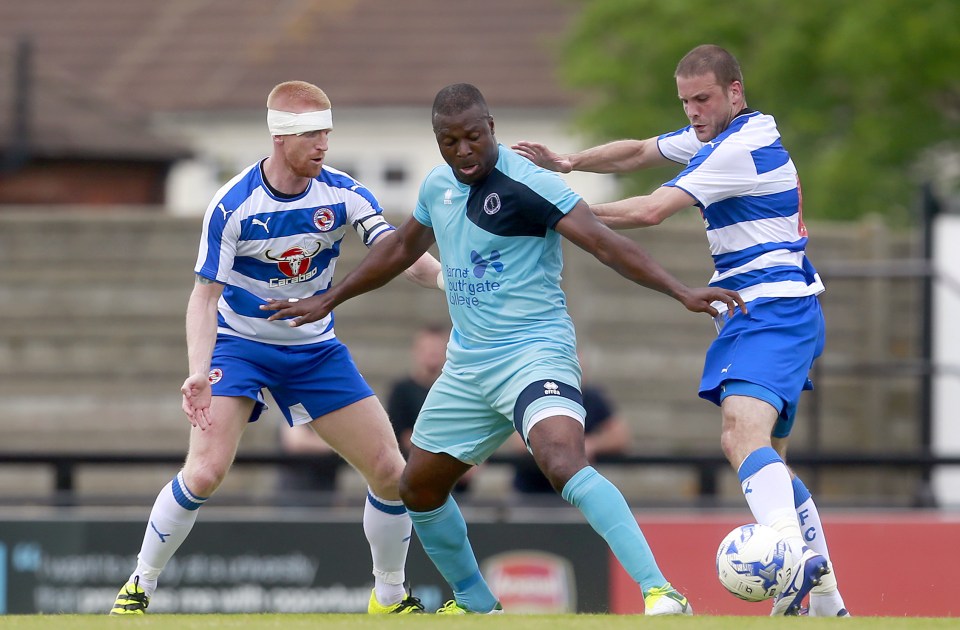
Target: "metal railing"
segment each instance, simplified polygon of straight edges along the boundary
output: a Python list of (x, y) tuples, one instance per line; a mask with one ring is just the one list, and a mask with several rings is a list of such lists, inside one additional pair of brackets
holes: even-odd
[[(0, 465), (25, 465), (47, 467), (54, 472), (54, 486), (47, 497), (32, 499), (41, 504), (64, 506), (84, 504), (85, 500), (77, 492), (77, 477), (80, 469), (92, 467), (141, 467), (149, 465), (178, 465), (183, 463), (183, 454), (153, 452), (119, 454), (110, 452), (70, 453), (64, 452), (0, 452)], [(789, 460), (792, 467), (819, 470), (830, 468), (845, 471), (880, 468), (919, 472), (927, 480), (935, 468), (960, 466), (960, 456), (939, 456), (929, 453), (791, 453)], [(698, 480), (693, 505), (701, 507), (718, 506), (719, 476), (729, 470), (729, 463), (719, 454), (668, 454), (658, 455), (636, 454), (632, 455), (598, 457), (597, 464), (647, 468), (656, 467), (683, 468), (694, 471)], [(258, 466), (281, 467), (313, 466), (320, 462), (336, 466), (343, 461), (335, 455), (313, 456), (276, 453), (237, 454), (235, 465), (242, 467)], [(517, 465), (530, 456), (522, 454), (512, 455), (495, 454), (487, 463), (493, 465)], [(918, 493), (915, 504), (908, 507), (934, 507), (932, 492)]]

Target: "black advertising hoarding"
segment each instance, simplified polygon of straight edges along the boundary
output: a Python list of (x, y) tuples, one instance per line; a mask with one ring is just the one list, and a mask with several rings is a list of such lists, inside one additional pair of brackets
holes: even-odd
[[(280, 510), (276, 520), (226, 520), (211, 514), (202, 514), (190, 535), (161, 576), (159, 588), (150, 605), (149, 612), (207, 613), (218, 612), (365, 612), (372, 585), (370, 554), (359, 517), (354, 521), (287, 520)], [(106, 613), (135, 565), (145, 522), (129, 520), (72, 519), (68, 520), (0, 520), (0, 614)], [(609, 552), (603, 540), (585, 523), (524, 522), (514, 523), (468, 522), (472, 544), (492, 588), (503, 598), (505, 607), (516, 612), (608, 611)], [(436, 608), (452, 595), (414, 538), (407, 565), (408, 580), (429, 611)]]

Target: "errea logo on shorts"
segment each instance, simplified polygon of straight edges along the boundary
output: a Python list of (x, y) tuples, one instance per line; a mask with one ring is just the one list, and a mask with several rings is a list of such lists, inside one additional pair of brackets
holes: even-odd
[(544, 395), (560, 395), (560, 389), (558, 384), (549, 380), (544, 383)]

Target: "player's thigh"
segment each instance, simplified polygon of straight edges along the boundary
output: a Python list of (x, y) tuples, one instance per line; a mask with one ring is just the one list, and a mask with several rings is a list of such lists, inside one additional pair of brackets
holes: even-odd
[[(583, 418), (570, 415), (551, 415), (535, 423), (528, 432), (528, 444), (538, 466), (555, 488), (561, 489), (572, 476), (588, 465), (585, 449)], [(555, 409), (552, 413), (564, 414), (561, 409)]]
[(213, 396), (210, 410), (211, 423), (207, 429), (192, 427), (190, 435), (189, 449), (184, 467), (184, 473), (188, 486), (192, 491), (200, 494), (209, 493), (216, 489), (233, 462), (240, 441), (256, 402), (246, 397)]
[(316, 432), (367, 480), (375, 488), (386, 485), (395, 488), (404, 464), (393, 429), (383, 407), (376, 396), (370, 396), (315, 419), (310, 423)]

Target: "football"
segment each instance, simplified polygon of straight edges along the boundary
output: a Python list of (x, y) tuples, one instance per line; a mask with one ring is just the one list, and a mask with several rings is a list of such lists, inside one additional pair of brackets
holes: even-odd
[(778, 531), (768, 526), (753, 523), (737, 527), (724, 538), (719, 547), (716, 558), (717, 575), (722, 585), (735, 596), (746, 601), (757, 602), (771, 598), (778, 594), (781, 585), (787, 582), (791, 575), (796, 561), (786, 540)]

